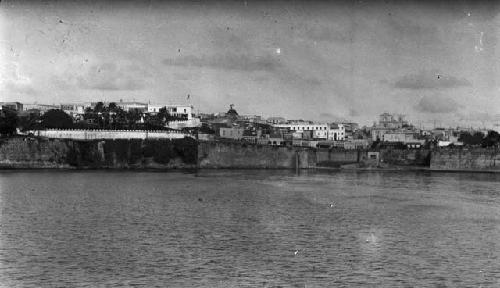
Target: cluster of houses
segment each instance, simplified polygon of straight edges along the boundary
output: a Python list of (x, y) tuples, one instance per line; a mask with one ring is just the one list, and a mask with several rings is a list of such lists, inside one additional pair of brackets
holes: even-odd
[(353, 137), (358, 128), (358, 124), (349, 122), (343, 123), (317, 123), (312, 121), (302, 120), (287, 120), (281, 117), (270, 117), (266, 119), (256, 115), (239, 115), (231, 104), (229, 111), (225, 113), (207, 114), (202, 114), (198, 115), (201, 120), (202, 126), (210, 129), (213, 134), (205, 133), (198, 134), (199, 139), (209, 140), (214, 139), (224, 139), (247, 142), (266, 145), (281, 146), (333, 147), (338, 147), (351, 149), (368, 147), (371, 142), (367, 139), (354, 139)]
[[(176, 116), (179, 120), (171, 121), (167, 124), (169, 128), (179, 130), (196, 127), (198, 140), (220, 140), (243, 141), (257, 144), (281, 146), (298, 146), (353, 149), (364, 149), (370, 146), (375, 142), (390, 146), (395, 145), (403, 145), (409, 148), (419, 148), (432, 141), (440, 146), (455, 145), (463, 145), (458, 141), (460, 134), (465, 130), (460, 128), (452, 129), (437, 128), (429, 130), (419, 129), (408, 122), (403, 115), (395, 115), (388, 113), (381, 114), (378, 121), (373, 126), (360, 128), (358, 124), (352, 122), (320, 123), (304, 120), (287, 120), (281, 117), (270, 117), (266, 119), (257, 115), (239, 115), (232, 105), (226, 113), (205, 114), (201, 113), (195, 115), (193, 105), (154, 105), (149, 103), (135, 102), (125, 102), (120, 100), (116, 105), (127, 112), (134, 110), (139, 112), (143, 115), (159, 113), (161, 108), (165, 107), (170, 115)], [(63, 103), (58, 105), (36, 104), (25, 104), (17, 102), (0, 102), (0, 109), (8, 108), (23, 113), (37, 113), (41, 115), (51, 109), (60, 109), (70, 115), (76, 120), (82, 119), (86, 109), (95, 107), (98, 102), (83, 103), (79, 104), (71, 103)], [(102, 103), (106, 106), (110, 103)]]
[(429, 142), (435, 142), (439, 147), (443, 147), (451, 145), (457, 146), (461, 146), (464, 144), (459, 141), (460, 135), (464, 132), (472, 133), (478, 131), (486, 135), (487, 131), (483, 131), (458, 127), (454, 128), (446, 128), (420, 129), (412, 125), (407, 121), (405, 120), (403, 115), (393, 115), (389, 113), (384, 113), (379, 116), (379, 123), (374, 123), (370, 129), (371, 140), (386, 143), (399, 143), (411, 148), (418, 148)]
[[(202, 125), (206, 126), (214, 131), (214, 135), (202, 135), (202, 139), (228, 139), (244, 141), (255, 143), (282, 146), (302, 146), (326, 148), (365, 149), (375, 143), (384, 146), (391, 146), (404, 147), (412, 149), (418, 149), (429, 143), (441, 147), (451, 145), (459, 146), (464, 144), (458, 140), (461, 133), (479, 131), (463, 128), (447, 128), (419, 129), (407, 121), (403, 115), (397, 115), (386, 113), (379, 115), (379, 120), (370, 127), (361, 127), (356, 123), (345, 121), (333, 123), (320, 123), (304, 120), (287, 120), (281, 117), (272, 117), (265, 119), (259, 116), (251, 115), (239, 115), (232, 106), (227, 113), (205, 114), (200, 115)], [(479, 132), (486, 133), (486, 131)]]

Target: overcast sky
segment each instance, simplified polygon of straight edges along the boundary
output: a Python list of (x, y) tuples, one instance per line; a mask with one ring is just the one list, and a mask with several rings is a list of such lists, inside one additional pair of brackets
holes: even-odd
[(406, 114), (415, 124), (436, 122), (445, 125), (471, 124), (490, 126), (499, 122), (500, 106), (499, 56), (500, 6), (493, 1), (405, 1), (348, 1), (332, 3), (320, 1), (214, 1), (206, 2), (108, 1), (4, 1), (0, 2), (0, 100), (7, 101), (54, 103), (97, 100), (116, 101), (120, 99), (157, 103), (185, 103), (190, 93), (190, 103), (202, 112), (226, 111), (231, 103), (242, 114), (272, 115), (295, 119), (333, 120), (343, 118), (369, 125), (383, 111)]

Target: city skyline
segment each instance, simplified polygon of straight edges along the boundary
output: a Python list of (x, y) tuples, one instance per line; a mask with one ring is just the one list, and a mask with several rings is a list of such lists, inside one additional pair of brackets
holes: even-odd
[(491, 127), (499, 122), (500, 86), (497, 82), (499, 63), (496, 35), (500, 20), (497, 3), (484, 1), (454, 3), (450, 1), (426, 2), (374, 2), (348, 1), (329, 3), (320, 1), (306, 2), (217, 1), (198, 3), (141, 1), (127, 2), (38, 2), (2, 1), (0, 5), (0, 59), (2, 63), (0, 83), (1, 100), (45, 103), (131, 100), (160, 103), (185, 101), (188, 94), (190, 103), (203, 112), (222, 112), (232, 103), (240, 113), (314, 120), (349, 119), (364, 124), (371, 124), (382, 111), (406, 114), (410, 121), (439, 122), (446, 126), (469, 125)]

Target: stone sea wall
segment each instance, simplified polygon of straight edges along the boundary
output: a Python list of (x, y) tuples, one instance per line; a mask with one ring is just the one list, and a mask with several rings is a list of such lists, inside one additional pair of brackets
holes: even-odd
[(366, 156), (366, 152), (364, 151), (336, 149), (317, 149), (315, 153), (317, 161), (317, 166), (324, 167), (339, 167), (342, 165), (349, 164), (358, 163), (363, 160)]
[(467, 149), (439, 149), (432, 151), (432, 154), (430, 164), (430, 169), (433, 170), (464, 171), (491, 171), (500, 172), (500, 150), (492, 148), (479, 148)]
[[(359, 164), (358, 167), (375, 166), (385, 166), (389, 165), (406, 166), (429, 166), (430, 160), (430, 150), (422, 149), (381, 149), (376, 151), (364, 150), (350, 150), (334, 149), (330, 150), (326, 149), (318, 149), (316, 152), (317, 166), (334, 167), (341, 167), (347, 164)], [(376, 155), (377, 159), (371, 159), (368, 154), (370, 153)]]
[(392, 165), (407, 166), (424, 166), (429, 167), (430, 163), (431, 155), (431, 150), (427, 149), (380, 149), (379, 153), (380, 161), (384, 163)]
[(18, 168), (22, 169), (37, 168), (58, 168), (99, 169), (160, 169), (197, 168), (197, 145), (195, 140), (190, 138), (178, 139), (159, 139), (151, 140), (131, 139), (78, 141), (80, 140), (24, 138), (1, 139), (0, 144), (0, 168)]
[(0, 139), (0, 168), (8, 169), (17, 168), (24, 169), (39, 168), (86, 169), (146, 169), (241, 168), (270, 169), (295, 169), (297, 166), (302, 169), (324, 167), (355, 168), (428, 167), (433, 170), (478, 171), (500, 171), (500, 151), (493, 149), (437, 149), (432, 151), (423, 149), (384, 149), (376, 151), (354, 150), (319, 149), (295, 147), (281, 147), (247, 144), (239, 142), (197, 141), (191, 138), (175, 139), (115, 139), (87, 140), (51, 139), (22, 137)]
[(264, 145), (254, 145), (238, 143), (214, 142), (200, 142), (198, 146), (198, 168), (251, 168), (274, 169), (292, 169), (297, 167), (302, 168), (314, 168), (316, 164), (316, 157), (315, 152), (311, 149), (306, 148), (284, 147), (280, 147)]
[(55, 140), (47, 141), (32, 140), (20, 138), (12, 138), (8, 139), (0, 139), (0, 168), (71, 168), (71, 165), (67, 161), (67, 156), (70, 150), (70, 146), (64, 141)]

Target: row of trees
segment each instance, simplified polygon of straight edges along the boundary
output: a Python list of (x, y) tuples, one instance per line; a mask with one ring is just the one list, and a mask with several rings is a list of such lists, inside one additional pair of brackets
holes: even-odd
[(142, 113), (142, 111), (133, 108), (129, 111), (125, 111), (114, 103), (105, 106), (102, 102), (98, 102), (93, 109), (90, 107), (85, 110), (83, 115), (80, 119), (76, 120), (62, 110), (56, 109), (50, 110), (40, 116), (40, 113), (23, 113), (22, 115), (13, 110), (6, 108), (0, 110), (0, 134), (5, 135), (14, 135), (17, 127), (22, 131), (51, 128), (66, 129), (120, 129), (129, 130), (136, 129), (159, 130), (168, 129), (166, 127), (170, 121), (179, 120), (184, 120), (186, 118), (170, 115), (165, 107), (161, 108), (158, 113)]
[(478, 131), (473, 133), (467, 132), (462, 132), (458, 140), (463, 143), (467, 146), (472, 146), (491, 147), (500, 145), (500, 135), (497, 131), (490, 130), (486, 135)]

